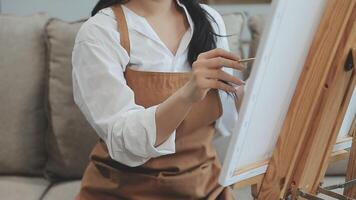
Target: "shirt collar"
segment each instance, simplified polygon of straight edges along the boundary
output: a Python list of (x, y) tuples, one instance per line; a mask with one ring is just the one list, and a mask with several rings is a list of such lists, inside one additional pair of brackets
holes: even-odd
[[(148, 31), (146, 30), (152, 29), (149, 25), (144, 17), (140, 16), (131, 10), (126, 7), (127, 6), (122, 5), (127, 23), (128, 25), (128, 29), (134, 30), (151, 39), (157, 42), (162, 43), (159, 37), (155, 34), (154, 30)], [(186, 34), (183, 36), (182, 41), (183, 42), (179, 48), (176, 53), (177, 55), (183, 52), (188, 46), (192, 37), (194, 30), (194, 24), (192, 19), (187, 9), (183, 3), (182, 4), (180, 0), (176, 0), (177, 4), (178, 5), (182, 8), (183, 8), (185, 15), (187, 18), (189, 25), (189, 29), (188, 29)], [(111, 8), (105, 8), (107, 9), (103, 9), (99, 12), (101, 12), (115, 18), (113, 11)], [(187, 33), (188, 34), (189, 34), (187, 39), (185, 39)]]
[(189, 25), (189, 26), (192, 32), (194, 31), (194, 24), (192, 19), (187, 9), (183, 3), (182, 4), (180, 0), (176, 0), (178, 5), (183, 8), (183, 9), (185, 13), (185, 17), (186, 15)]

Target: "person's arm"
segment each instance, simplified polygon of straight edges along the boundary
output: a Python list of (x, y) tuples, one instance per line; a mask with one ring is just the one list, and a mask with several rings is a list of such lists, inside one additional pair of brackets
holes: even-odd
[(155, 115), (158, 105), (146, 109), (139, 105), (135, 104), (134, 95), (133, 91), (127, 85), (123, 73), (122, 65), (126, 60), (125, 51), (120, 47), (113, 49), (101, 43), (92, 41), (83, 41), (76, 44), (73, 51), (73, 69), (72, 73), (73, 83), (73, 93), (75, 102), (98, 134), (105, 142), (107, 145), (110, 156), (115, 160), (129, 166), (136, 166), (144, 164), (151, 158), (169, 154), (175, 153), (175, 130), (171, 131), (165, 141), (159, 146), (155, 146), (156, 138), (156, 128)]
[(106, 15), (98, 15), (84, 23), (78, 33), (72, 55), (73, 72), (72, 70), (73, 90), (74, 100), (91, 125), (107, 145), (110, 156), (115, 160), (129, 166), (136, 166), (144, 164), (151, 158), (169, 154), (175, 153), (175, 130), (171, 131), (165, 141), (159, 145), (155, 145), (156, 141), (156, 123), (155, 118), (158, 105), (153, 106), (147, 109), (135, 103), (134, 93), (126, 83), (123, 72), (129, 61), (129, 57), (126, 51), (120, 44), (120, 37), (116, 27), (116, 20)]
[[(244, 91), (244, 86), (242, 85), (236, 88), (237, 99), (234, 99), (233, 96), (229, 95), (224, 91), (220, 90), (219, 93), (222, 104), (223, 110), (223, 114), (216, 122), (215, 126), (219, 135), (226, 136), (230, 136), (233, 132), (238, 120), (238, 115), (241, 105), (243, 99)], [(221, 15), (215, 10), (208, 5), (202, 4), (202, 6), (212, 17), (216, 21), (211, 21), (213, 27), (215, 32), (223, 37), (217, 37), (217, 47), (225, 50), (230, 51), (226, 29), (224, 21)], [(241, 75), (240, 71), (237, 71), (231, 68), (224, 68), (225, 72), (231, 75)], [(236, 77), (242, 78), (242, 76), (238, 76)]]

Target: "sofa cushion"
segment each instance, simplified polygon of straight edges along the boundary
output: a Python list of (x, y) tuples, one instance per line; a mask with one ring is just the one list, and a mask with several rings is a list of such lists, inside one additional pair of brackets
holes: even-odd
[(72, 83), (72, 75), (71, 55), (75, 39), (77, 32), (82, 24), (82, 22), (68, 23), (55, 19), (51, 19), (46, 27), (46, 34), (49, 58), (49, 77), (48, 100), (48, 107), (51, 129), (48, 131), (46, 140), (48, 153), (48, 161), (46, 165), (46, 175), (52, 179), (65, 179), (80, 178), (88, 163), (89, 159), (89, 153), (98, 139), (95, 131), (89, 124), (75, 103), (73, 98)]
[(47, 15), (43, 14), (37, 14), (24, 17), (19, 17), (8, 15), (0, 15), (0, 86), (0, 145), (0, 174), (13, 174), (18, 173), (30, 175), (37, 175), (41, 173), (45, 162), (44, 135), (47, 125), (44, 107), (45, 47), (43, 37), (45, 24), (48, 19)]
[(266, 21), (267, 16), (265, 15), (256, 15), (249, 18), (248, 23), (249, 28), (251, 33), (251, 41), (249, 55), (252, 57), (256, 56), (257, 51), (260, 40), (261, 39), (264, 28)]
[(348, 157), (347, 159), (334, 162), (329, 165), (327, 170), (326, 175), (333, 176), (342, 176), (346, 175), (347, 168), (348, 162)]
[(228, 37), (227, 37), (229, 44), (230, 51), (237, 54), (241, 54), (240, 43), (240, 39), (244, 24), (244, 19), (243, 14), (239, 13), (229, 13), (225, 14), (222, 14), (222, 17), (224, 21), (226, 28), (226, 30)]
[[(227, 14), (222, 14), (222, 17), (224, 21), (226, 28), (227, 37), (229, 45), (230, 51), (237, 55), (238, 55), (242, 56), (242, 52), (240, 42), (241, 38), (241, 34), (244, 26), (244, 15), (241, 13), (225, 13)], [(236, 75), (240, 78), (244, 78), (242, 72), (238, 71), (235, 71)]]
[(45, 192), (46, 191), (50, 184), (48, 181), (42, 178), (19, 177), (0, 176), (0, 198), (2, 199), (13, 200), (39, 200), (41, 197)]
[[(265, 15), (259, 14), (261, 15), (256, 15), (249, 18), (248, 22), (248, 26), (251, 34), (251, 40), (249, 50), (249, 57), (255, 57), (257, 53), (257, 51), (263, 31), (266, 21), (267, 16)], [(247, 70), (245, 70), (245, 75), (244, 73), (245, 78), (248, 78), (251, 72), (253, 63), (249, 63), (248, 66)]]
[(55, 184), (47, 191), (43, 198), (43, 200), (71, 200), (75, 199), (75, 196), (79, 193), (81, 181), (69, 181), (71, 182), (66, 182)]

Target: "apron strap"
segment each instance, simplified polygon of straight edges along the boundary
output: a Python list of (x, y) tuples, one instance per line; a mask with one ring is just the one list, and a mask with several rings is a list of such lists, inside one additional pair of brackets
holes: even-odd
[(112, 6), (112, 8), (116, 17), (117, 22), (118, 26), (118, 29), (120, 33), (120, 41), (121, 45), (127, 52), (130, 57), (130, 42), (128, 28), (126, 19), (121, 5), (119, 4), (115, 4), (117, 5)]

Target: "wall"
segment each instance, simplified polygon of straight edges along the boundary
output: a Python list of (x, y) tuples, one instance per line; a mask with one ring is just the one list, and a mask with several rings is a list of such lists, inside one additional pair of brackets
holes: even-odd
[(76, 20), (90, 16), (90, 11), (94, 6), (97, 0), (74, 0), (76, 1), (70, 0), (0, 0), (1, 6), (1, 13), (9, 13), (19, 15), (27, 15), (38, 12), (47, 12), (52, 16), (60, 18), (64, 20), (71, 21)]
[[(20, 15), (26, 15), (41, 11), (47, 12), (52, 16), (60, 18), (66, 20), (70, 21), (75, 20), (89, 16), (91, 10), (95, 4), (98, 0), (60, 0), (0, 0), (0, 13), (10, 13)], [(265, 13), (269, 12), (269, 4), (243, 4), (239, 5), (220, 5), (214, 6), (217, 10), (223, 13), (230, 12), (241, 12), (241, 11), (252, 14)]]

